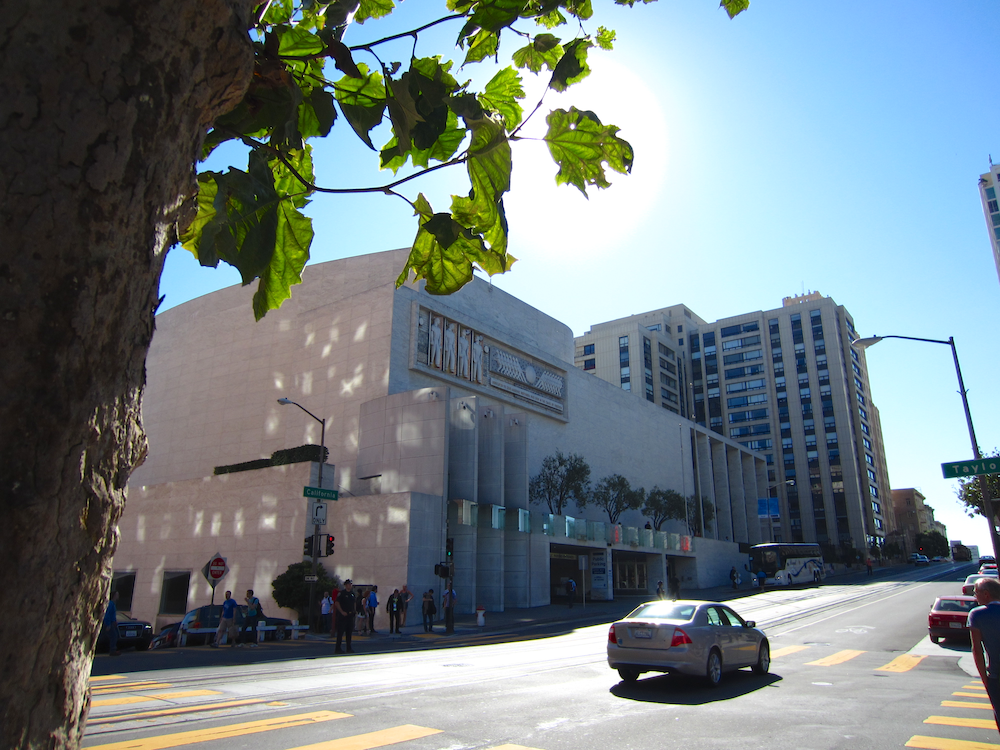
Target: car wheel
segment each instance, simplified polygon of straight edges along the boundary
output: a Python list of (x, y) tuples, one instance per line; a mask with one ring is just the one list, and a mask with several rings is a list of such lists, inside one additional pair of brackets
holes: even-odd
[(932, 636), (934, 635), (930, 636), (931, 643), (938, 644), (940, 640), (941, 639), (937, 636)]
[(624, 668), (620, 668), (617, 670), (622, 681), (630, 683), (635, 682), (638, 678), (640, 673), (637, 669)]
[(715, 648), (709, 654), (706, 667), (706, 677), (709, 687), (715, 688), (720, 684), (722, 676), (722, 661), (719, 653)]
[(765, 640), (760, 643), (758, 654), (758, 659), (756, 664), (751, 667), (754, 673), (763, 675), (768, 673), (770, 664), (770, 656), (769, 643)]
[(136, 643), (135, 648), (136, 651), (144, 651), (149, 649), (151, 641), (146, 640)]

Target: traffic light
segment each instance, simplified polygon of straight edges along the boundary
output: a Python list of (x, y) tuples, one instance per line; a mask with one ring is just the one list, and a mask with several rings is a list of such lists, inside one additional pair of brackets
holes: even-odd
[(454, 538), (446, 538), (446, 553), (447, 561), (450, 563), (452, 560), (454, 549)]
[(442, 578), (449, 578), (451, 574), (451, 566), (448, 564), (435, 564), (434, 573), (438, 576)]
[(309, 536), (304, 539), (303, 556), (313, 556), (314, 544), (314, 536)]
[(334, 553), (334, 547), (335, 537), (332, 535), (325, 535), (325, 552), (326, 556), (332, 556)]

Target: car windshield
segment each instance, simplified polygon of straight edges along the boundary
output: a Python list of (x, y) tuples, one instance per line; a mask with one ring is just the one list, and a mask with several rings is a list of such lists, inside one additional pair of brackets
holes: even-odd
[(934, 604), (934, 609), (938, 611), (953, 612), (968, 612), (978, 603), (974, 600), (946, 599), (940, 599)]
[(682, 621), (691, 621), (697, 605), (689, 604), (684, 604), (673, 602), (662, 601), (648, 603), (641, 605), (628, 615), (629, 618), (651, 618)]

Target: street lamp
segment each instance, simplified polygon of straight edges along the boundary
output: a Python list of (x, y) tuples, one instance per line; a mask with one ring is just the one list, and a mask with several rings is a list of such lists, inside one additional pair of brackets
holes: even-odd
[[(850, 343), (852, 347), (862, 351), (887, 338), (893, 338), (941, 344), (950, 346), (954, 362), (968, 430), (974, 456), (977, 461), (982, 458), (975, 434), (969, 405), (955, 345), (953, 336), (943, 340), (893, 335), (886, 336), (875, 336), (857, 339)], [(988, 521), (991, 539), (994, 550), (994, 556), (1000, 554), (1000, 541), (994, 521), (995, 510), (989, 488), (984, 475), (977, 475), (977, 481), (983, 503), (983, 509)]]
[[(312, 548), (312, 579), (310, 583), (310, 590), (306, 616), (311, 628), (313, 626), (312, 605), (315, 595), (316, 582), (318, 566), (318, 550), (320, 530), (319, 524), (314, 523), (314, 530)], [(323, 469), (326, 457), (325, 444), (325, 430), (326, 420), (317, 416), (301, 405), (287, 398), (278, 398), (278, 403), (282, 405), (295, 405), (321, 424), (321, 447), (318, 474), (318, 486), (323, 489)]]

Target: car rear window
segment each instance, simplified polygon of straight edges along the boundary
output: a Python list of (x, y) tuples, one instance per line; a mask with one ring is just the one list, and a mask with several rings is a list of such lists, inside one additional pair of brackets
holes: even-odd
[(968, 612), (977, 604), (975, 600), (939, 599), (935, 604), (934, 609), (938, 611), (953, 612)]
[(663, 602), (655, 602), (642, 605), (632, 612), (629, 616), (631, 618), (641, 617), (685, 621), (690, 621), (694, 614), (696, 607), (690, 604), (680, 604), (665, 601)]

